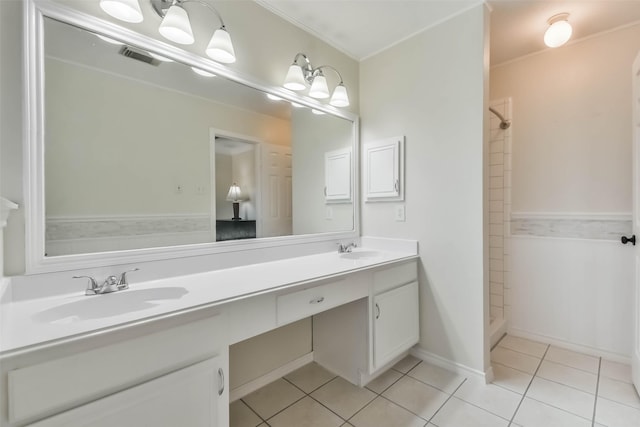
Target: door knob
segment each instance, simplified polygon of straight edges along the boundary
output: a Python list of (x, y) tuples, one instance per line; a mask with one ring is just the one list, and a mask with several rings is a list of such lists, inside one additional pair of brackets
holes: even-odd
[(623, 244), (632, 243), (635, 247), (636, 243), (636, 237), (637, 236), (633, 235), (630, 237), (623, 236), (621, 237), (621, 241)]

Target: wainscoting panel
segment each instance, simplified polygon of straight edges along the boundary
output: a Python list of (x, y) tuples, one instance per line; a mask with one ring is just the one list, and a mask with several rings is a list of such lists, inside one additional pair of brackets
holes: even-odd
[(632, 348), (632, 333), (634, 284), (633, 249), (614, 240), (598, 240), (545, 237), (515, 236), (510, 237), (511, 251), (508, 279), (510, 286), (509, 293), (506, 297), (511, 303), (510, 311), (509, 331), (517, 335), (545, 338), (550, 342), (561, 342), (574, 347), (589, 350), (595, 354), (609, 353), (626, 358), (630, 356)]

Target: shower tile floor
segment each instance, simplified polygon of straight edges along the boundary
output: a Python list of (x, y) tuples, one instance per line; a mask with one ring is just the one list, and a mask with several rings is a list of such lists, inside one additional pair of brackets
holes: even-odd
[(364, 388), (359, 388), (330, 373), (314, 362), (230, 404), (231, 427), (321, 427), (330, 426), (375, 427), (477, 427), (523, 426), (540, 427), (640, 427), (640, 400), (631, 382), (630, 366), (511, 336), (505, 336), (491, 352), (495, 378), (493, 384), (486, 385), (475, 378), (456, 374), (409, 356)]

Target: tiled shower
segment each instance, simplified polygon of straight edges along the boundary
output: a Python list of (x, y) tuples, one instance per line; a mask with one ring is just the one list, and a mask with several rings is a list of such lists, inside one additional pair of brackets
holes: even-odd
[[(511, 203), (512, 140), (511, 135), (511, 126), (505, 130), (500, 127), (501, 121), (495, 114), (491, 113), (490, 121), (489, 190), (489, 256), (490, 271), (489, 275), (490, 285), (490, 329), (492, 346), (506, 331), (506, 322), (509, 311), (509, 288), (508, 271), (510, 247), (509, 243), (510, 229)], [(499, 100), (491, 101), (490, 106), (507, 120), (511, 120), (511, 97)]]

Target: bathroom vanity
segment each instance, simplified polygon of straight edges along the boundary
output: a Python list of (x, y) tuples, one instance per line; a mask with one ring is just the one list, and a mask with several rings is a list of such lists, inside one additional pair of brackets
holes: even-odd
[(85, 296), (83, 292), (33, 300), (2, 303), (1, 376), (1, 427), (90, 425), (95, 426), (178, 425), (227, 426), (229, 401), (228, 354), (230, 345), (313, 315), (314, 360), (328, 369), (361, 386), (382, 372), (407, 352), (419, 339), (417, 256), (414, 241), (412, 250), (396, 252), (364, 249), (342, 254), (332, 252), (135, 284), (128, 290), (105, 295)]

